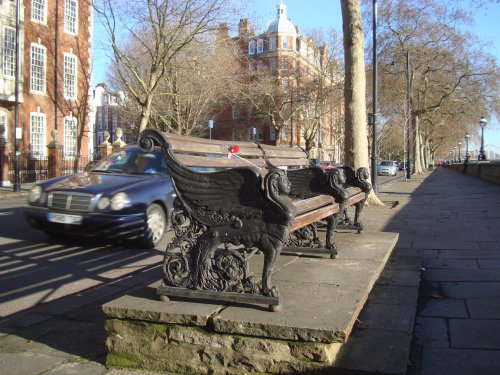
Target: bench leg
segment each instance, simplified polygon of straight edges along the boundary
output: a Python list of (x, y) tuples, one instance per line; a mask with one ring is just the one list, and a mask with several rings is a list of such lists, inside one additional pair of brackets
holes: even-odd
[(333, 241), (333, 236), (337, 221), (337, 216), (333, 215), (326, 218), (327, 226), (326, 238), (326, 242), (325, 246), (329, 251), (330, 249), (330, 258), (333, 259), (336, 257), (337, 253), (337, 249), (335, 244)]
[(355, 212), (354, 223), (353, 225), (357, 228), (357, 232), (361, 234), (364, 230), (364, 228), (362, 224), (359, 220), (360, 215), (364, 207), (365, 201), (366, 200), (364, 200), (355, 204)]

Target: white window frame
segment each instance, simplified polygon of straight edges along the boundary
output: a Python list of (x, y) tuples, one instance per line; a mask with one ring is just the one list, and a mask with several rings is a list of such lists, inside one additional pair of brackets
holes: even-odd
[(249, 61), (248, 64), (248, 70), (249, 72), (253, 72), (254, 70), (254, 65), (253, 61)]
[(276, 139), (276, 128), (272, 125), (270, 125), (270, 141), (275, 141)]
[(237, 119), (238, 117), (238, 105), (236, 104), (232, 104), (231, 109), (231, 115), (233, 120)]
[(289, 58), (286, 56), (282, 58), (282, 69), (287, 70), (288, 70), (290, 66), (289, 62)]
[(78, 72), (77, 59), (76, 55), (69, 53), (64, 53), (64, 99), (75, 100), (77, 99), (77, 92)]
[(78, 0), (65, 0), (65, 4), (64, 27), (64, 31), (69, 34), (74, 35), (78, 34)]
[(264, 133), (262, 128), (257, 128), (256, 131), (256, 140), (259, 141), (263, 141), (264, 137)]
[(282, 140), (287, 141), (289, 140), (289, 130), (288, 126), (284, 125), (281, 130), (282, 137), (281, 138)]
[(256, 66), (257, 64), (256, 70), (259, 72), (263, 70), (264, 68), (264, 66), (263, 61), (257, 61), (257, 62)]
[(64, 119), (64, 144), (63, 142), (64, 150), (64, 157), (67, 159), (74, 160), (76, 156), (77, 150), (77, 118), (73, 116), (65, 116)]
[(5, 138), (8, 142), (9, 136), (9, 130), (8, 117), (6, 112), (2, 111), (0, 111), (0, 126), (3, 125), (4, 125), (5, 129), (5, 134), (4, 132)]
[(258, 39), (257, 44), (257, 53), (262, 53), (264, 50), (264, 40), (262, 39)]
[(275, 36), (271, 36), (270, 39), (269, 49), (272, 50), (276, 49), (277, 41), (277, 37)]
[(269, 63), (269, 68), (271, 72), (276, 71), (276, 58), (270, 58)]
[(32, 0), (31, 9), (31, 20), (34, 22), (46, 25), (47, 23), (47, 0)]
[(11, 78), (15, 78), (16, 67), (15, 62), (15, 53), (16, 49), (15, 40), (15, 35), (16, 31), (14, 28), (6, 26), (4, 27), (3, 40), (2, 47), (3, 45), (2, 66), (2, 70), (4, 77)]
[(250, 40), (248, 44), (248, 54), (251, 55), (255, 54), (256, 46), (256, 44), (254, 40)]
[(282, 88), (283, 92), (288, 92), (289, 80), (288, 78), (282, 78)]
[(281, 45), (282, 49), (289, 49), (289, 43), (288, 36), (282, 36), (281, 43), (282, 41)]
[[(46, 66), (47, 58), (46, 47), (40, 44), (32, 43), (30, 51), (30, 93), (45, 94), (46, 90)], [(38, 60), (41, 63), (37, 64), (34, 64), (34, 49), (38, 49), (35, 52), (39, 53), (42, 58), (42, 61)], [(37, 77), (33, 77), (36, 73)]]
[[(30, 132), (31, 154), (31, 159), (40, 159), (46, 157), (46, 133), (47, 129), (46, 122), (46, 116), (44, 113), (36, 112), (30, 112)], [(35, 125), (35, 120), (38, 122)]]

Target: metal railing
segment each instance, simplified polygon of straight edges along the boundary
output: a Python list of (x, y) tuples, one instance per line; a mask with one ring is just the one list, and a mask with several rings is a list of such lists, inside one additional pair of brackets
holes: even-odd
[[(49, 178), (49, 164), (48, 157), (38, 157), (34, 158), (32, 154), (28, 152), (21, 152), (19, 155), (19, 177), (21, 183), (31, 183), (45, 180)], [(75, 173), (82, 172), (89, 162), (99, 159), (100, 155), (96, 153), (97, 154), (85, 155), (79, 155), (68, 157), (63, 155), (61, 166), (61, 175), (69, 175)], [(12, 184), (15, 178), (14, 153), (10, 153), (8, 156), (9, 174), (9, 179)]]

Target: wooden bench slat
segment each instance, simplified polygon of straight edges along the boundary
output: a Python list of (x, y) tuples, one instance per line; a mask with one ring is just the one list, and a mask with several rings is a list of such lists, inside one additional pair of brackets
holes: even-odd
[(333, 199), (331, 196), (323, 195), (314, 197), (298, 201), (293, 201), (294, 206), (297, 208), (297, 214), (299, 215), (304, 213), (318, 208), (333, 203)]
[(290, 230), (293, 231), (322, 219), (339, 212), (339, 206), (336, 202), (335, 204), (325, 206), (316, 210), (314, 210), (298, 216), (292, 222)]
[(296, 147), (276, 146), (264, 145), (260, 145), (266, 154), (267, 157), (272, 158), (276, 157), (287, 158), (306, 158), (307, 156), (305, 152), (300, 148)]
[(274, 165), (279, 167), (282, 166), (308, 166), (311, 164), (310, 163), (309, 159), (305, 158), (301, 159), (271, 159), (270, 157), (269, 161)]
[(265, 161), (262, 159), (248, 159), (248, 162), (239, 158), (235, 157), (230, 159), (226, 158), (215, 158), (211, 157), (181, 154), (176, 155), (177, 160), (185, 166), (190, 167), (224, 168), (247, 167), (247, 166), (252, 167), (252, 164), (260, 168), (265, 167)]
[(240, 147), (244, 146), (245, 147), (255, 147), (257, 150), (259, 147), (256, 143), (243, 141), (227, 141), (202, 138), (195, 137), (189, 136), (182, 136), (174, 134), (165, 133), (169, 141), (176, 140), (180, 142), (195, 143), (207, 144), (216, 145), (223, 145), (228, 146), (237, 145)]
[[(188, 142), (176, 139), (172, 139), (171, 143), (175, 153), (181, 153), (183, 152), (199, 154), (209, 154), (228, 155), (230, 146), (225, 145), (211, 144), (202, 143), (198, 142)], [(240, 151), (236, 154), (242, 157), (257, 157), (262, 158), (262, 152), (255, 144), (253, 148), (251, 145), (246, 144), (243, 146), (238, 146)]]

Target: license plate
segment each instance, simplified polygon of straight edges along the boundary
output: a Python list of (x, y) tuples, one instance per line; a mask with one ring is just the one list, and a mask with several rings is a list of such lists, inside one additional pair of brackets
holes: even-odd
[(78, 215), (62, 214), (49, 212), (47, 217), (48, 221), (58, 223), (68, 224), (79, 225), (82, 223), (82, 216)]

